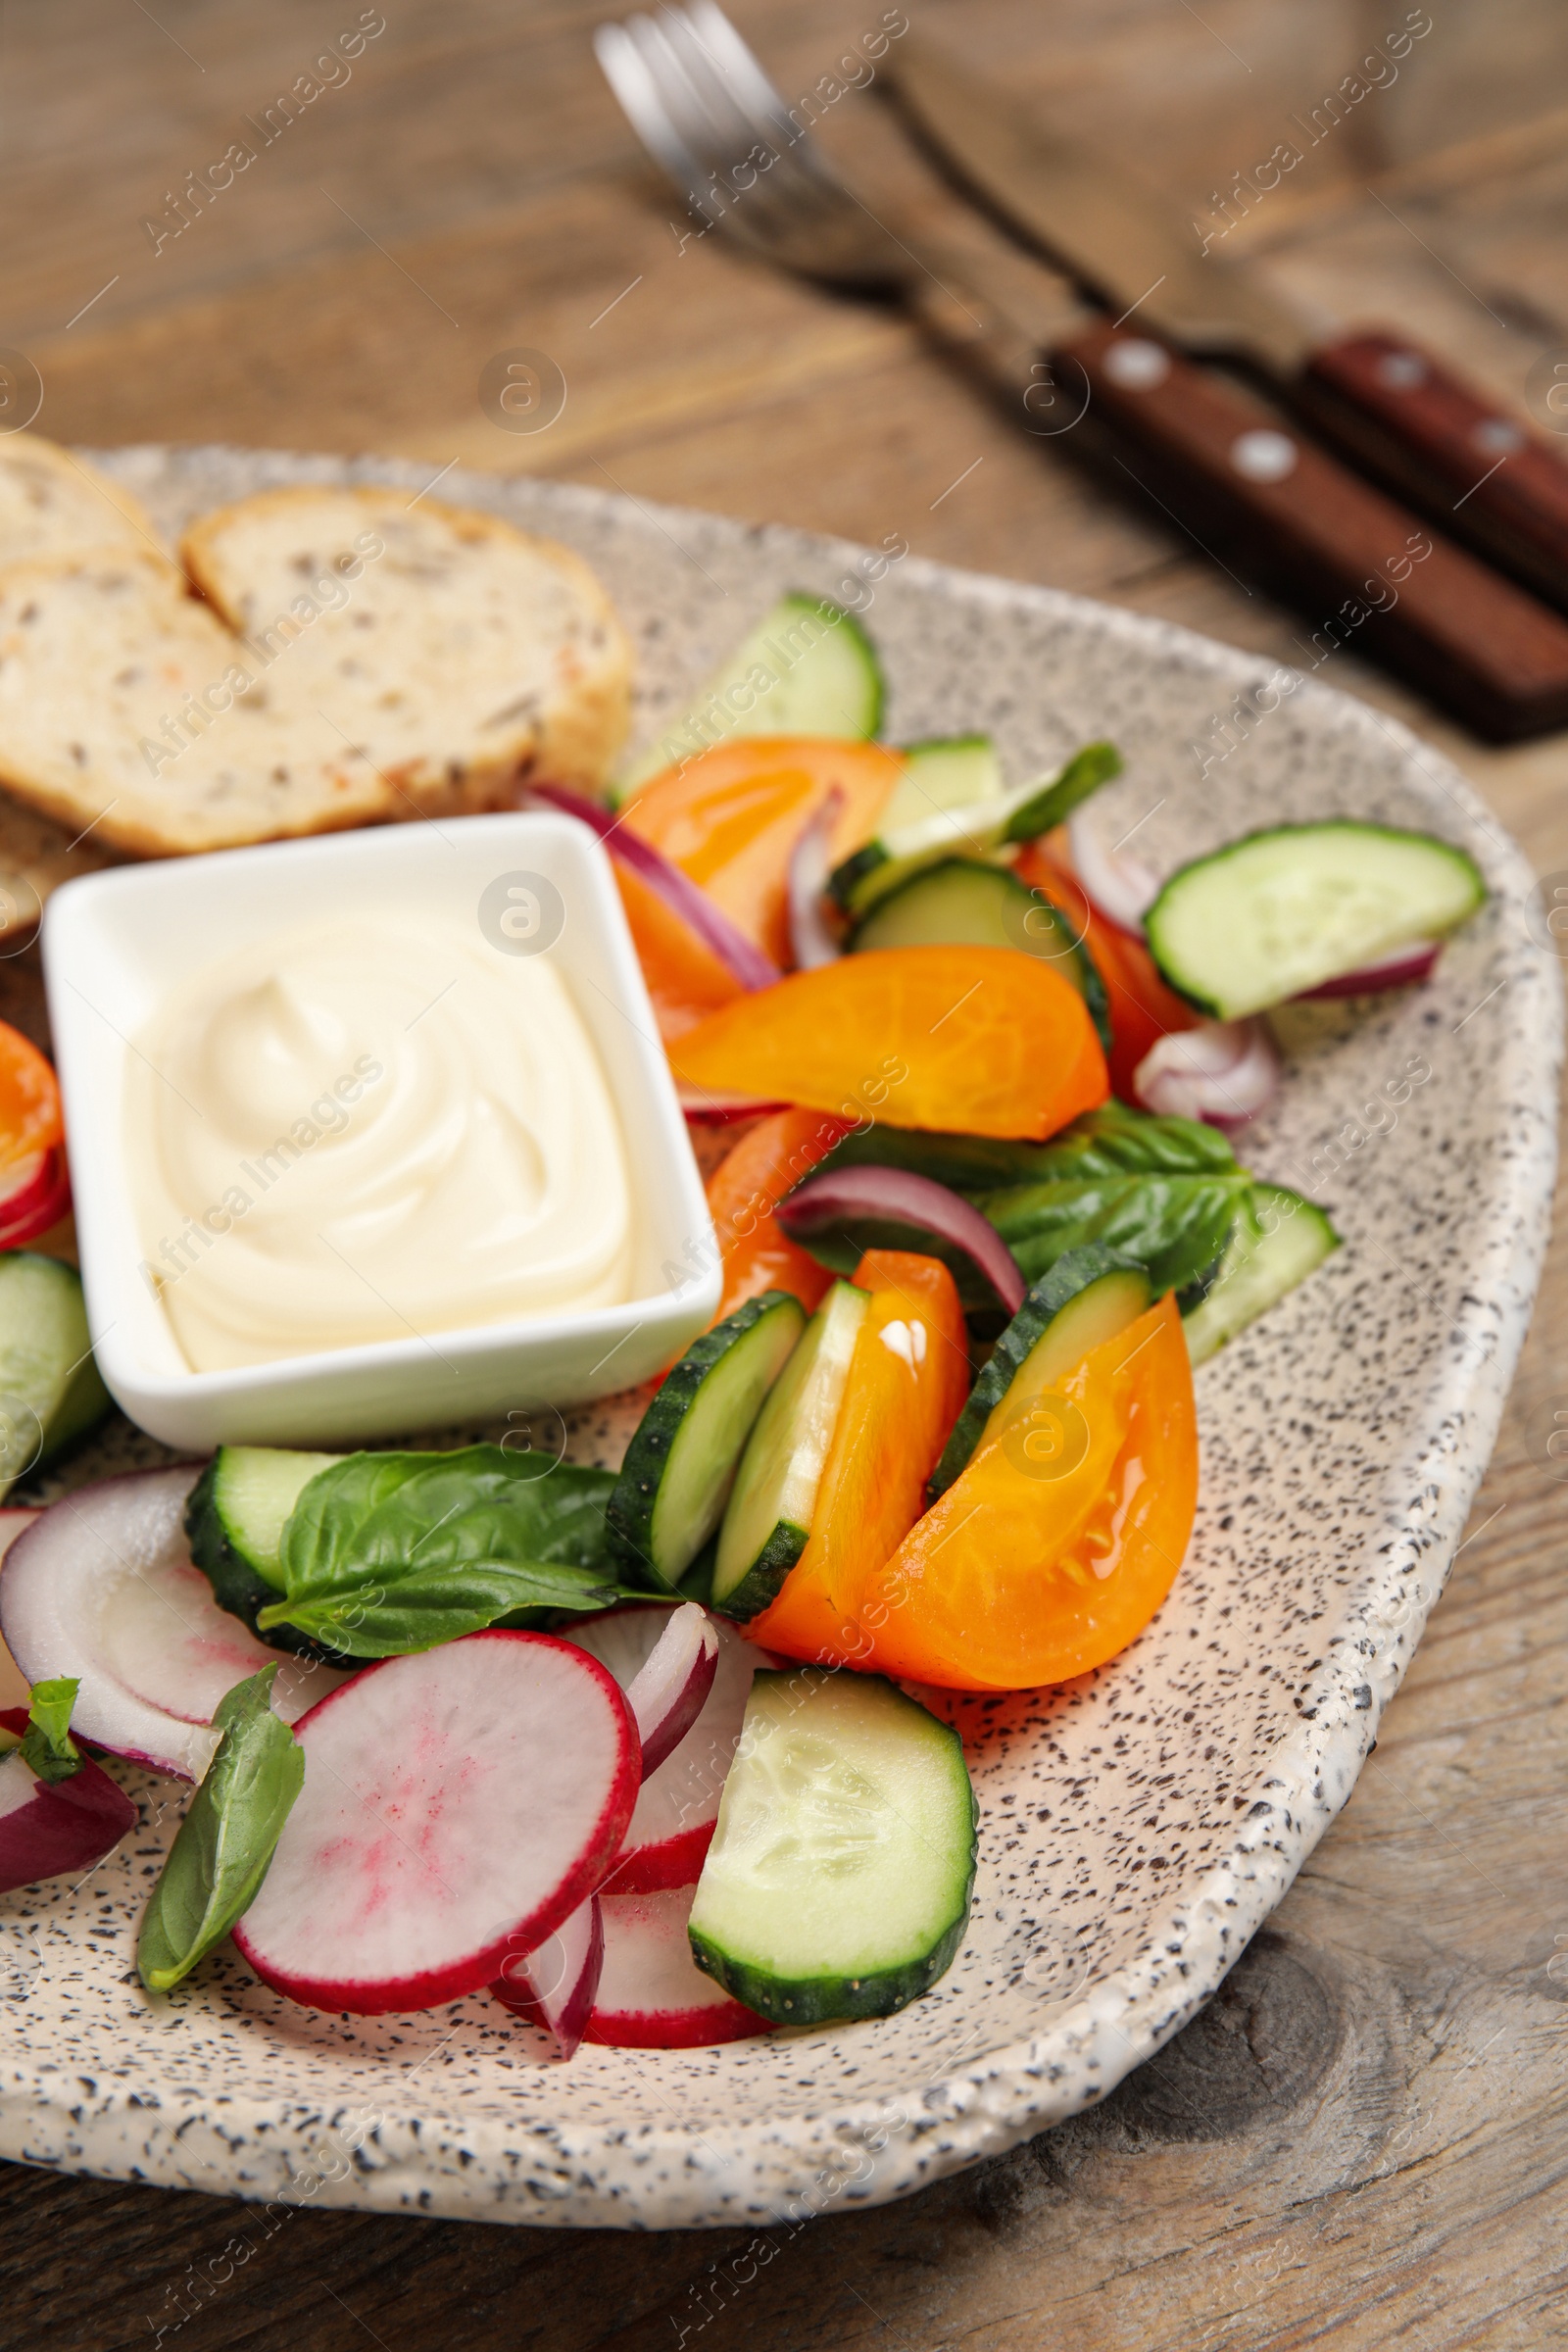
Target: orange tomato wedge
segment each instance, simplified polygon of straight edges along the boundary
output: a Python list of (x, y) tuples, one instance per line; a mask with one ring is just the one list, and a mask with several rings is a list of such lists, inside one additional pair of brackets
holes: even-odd
[(725, 1005), (685, 1033), (670, 1052), (676, 1076), (697, 1087), (799, 1103), (859, 1121), (872, 1115), (894, 1125), (1040, 1141), (1107, 1098), (1105, 1060), (1082, 997), (1047, 963), (1007, 948), (933, 946), (854, 954)]
[(858, 1663), (858, 1614), (862, 1593), (919, 1516), (925, 1485), (969, 1390), (969, 1363), (964, 1322), (951, 1272), (938, 1261), (915, 1253), (876, 1250), (863, 1254), (854, 1280), (872, 1295), (855, 1348), (807, 1546), (769, 1608), (746, 1627), (747, 1636), (792, 1657)]
[(61, 1145), (64, 1131), (60, 1092), (54, 1069), (44, 1054), (16, 1029), (0, 1021), (0, 1168), (7, 1168)]
[(791, 964), (787, 898), (789, 857), (806, 825), (836, 785), (844, 797), (830, 847), (835, 863), (873, 836), (882, 809), (906, 768), (904, 755), (877, 743), (781, 737), (726, 741), (654, 777), (625, 803), (622, 821), (699, 883), (738, 927), (783, 968)]
[(812, 1312), (835, 1278), (785, 1234), (771, 1213), (773, 1207), (847, 1132), (847, 1122), (813, 1110), (788, 1109), (762, 1119), (735, 1146), (708, 1183), (708, 1200), (722, 1252), (723, 1290), (715, 1321), (721, 1320), (747, 1299), (772, 1288), (791, 1292)]
[(1191, 1538), (1200, 1464), (1191, 1369), (1176, 1303), (1169, 1295), (1125, 1331), (1095, 1349), (1050, 1394), (982, 1445), (958, 1478), (915, 1525), (858, 1598), (858, 1639), (837, 1652), (843, 1662), (918, 1682), (976, 1691), (1031, 1688), (1067, 1681), (1114, 1657), (1149, 1623), (1171, 1588)]
[(612, 869), (662, 1040), (667, 1044), (711, 1011), (746, 993), (741, 983), (662, 897), (639, 875), (616, 859)]
[(1159, 1037), (1199, 1026), (1202, 1016), (1165, 984), (1142, 941), (1109, 921), (1093, 906), (1069, 865), (1049, 847), (1037, 842), (1026, 848), (1014, 870), (1025, 885), (1042, 890), (1062, 911), (1085, 946), (1102, 979), (1108, 1000), (1113, 1044), (1108, 1059), (1111, 1088), (1122, 1101), (1137, 1102), (1132, 1082), (1139, 1064)]

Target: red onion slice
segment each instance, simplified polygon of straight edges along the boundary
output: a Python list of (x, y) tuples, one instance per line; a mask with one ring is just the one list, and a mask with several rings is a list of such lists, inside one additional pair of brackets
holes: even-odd
[(1103, 848), (1089, 825), (1086, 809), (1069, 815), (1067, 825), (1072, 866), (1083, 889), (1100, 913), (1115, 925), (1139, 938), (1143, 937), (1143, 917), (1162, 887), (1152, 871), (1132, 854)]
[(789, 869), (789, 919), (792, 950), (797, 969), (813, 969), (837, 959), (841, 949), (825, 918), (821, 902), (832, 863), (831, 845), (833, 831), (846, 801), (842, 787), (834, 784), (802, 832), (791, 855)]
[(906, 1170), (868, 1165), (841, 1169), (807, 1179), (776, 1207), (775, 1217), (790, 1238), (803, 1243), (845, 1218), (869, 1217), (905, 1224), (931, 1234), (967, 1256), (987, 1280), (1009, 1315), (1016, 1313), (1028, 1287), (1017, 1263), (995, 1227), (975, 1207), (942, 1184)]
[(754, 945), (684, 872), (606, 808), (565, 787), (548, 782), (528, 785), (525, 795), (586, 824), (612, 855), (641, 876), (707, 946), (745, 989), (756, 991), (772, 985), (782, 976), (767, 956)]
[(680, 1082), (677, 1092), (686, 1121), (691, 1126), (723, 1126), (774, 1113), (790, 1106), (782, 1102), (716, 1093), (701, 1093)]
[(1337, 999), (1410, 985), (1426, 980), (1442, 953), (1442, 942), (1419, 941), (1377, 962), (1324, 982), (1304, 992), (1298, 1001)]
[(1225, 1127), (1244, 1126), (1263, 1109), (1278, 1089), (1281, 1073), (1280, 1057), (1264, 1021), (1254, 1017), (1230, 1023), (1204, 1022), (1190, 1030), (1165, 1035), (1147, 1053), (1134, 1074), (1134, 1090), (1141, 1104), (1157, 1115), (1189, 1117)]

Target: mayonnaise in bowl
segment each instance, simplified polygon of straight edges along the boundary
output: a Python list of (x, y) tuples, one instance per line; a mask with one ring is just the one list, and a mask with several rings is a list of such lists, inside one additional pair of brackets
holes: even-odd
[(355, 919), (289, 930), (184, 977), (137, 1035), (127, 1064), (123, 1136), (146, 1284), (158, 1298), (188, 1365), (199, 1373), (395, 1340), (427, 1339), (437, 1354), (441, 1332), (623, 1303), (632, 1294), (632, 1210), (624, 1139), (597, 1050), (562, 977), (547, 956), (494, 959), (456, 919), (398, 922)]

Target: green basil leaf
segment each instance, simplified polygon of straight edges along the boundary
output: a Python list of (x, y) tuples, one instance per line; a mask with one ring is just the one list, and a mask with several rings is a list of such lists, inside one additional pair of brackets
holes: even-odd
[(220, 1703), (212, 1722), (221, 1735), (211, 1764), (194, 1793), (144, 1914), (138, 1944), (137, 1966), (144, 1984), (154, 1992), (172, 1989), (237, 1922), (260, 1890), (285, 1820), (303, 1786), (306, 1759), (289, 1726), (272, 1712), (269, 1701), (279, 1667), (271, 1664), (231, 1690)]
[(279, 1601), (259, 1614), (261, 1629), (286, 1622), (349, 1656), (371, 1658), (420, 1651), (498, 1623), (510, 1628), (542, 1626), (614, 1606), (623, 1599), (647, 1599), (589, 1568), (547, 1562), (464, 1561), (386, 1573), (348, 1592)]
[(279, 1557), (289, 1599), (347, 1592), (367, 1584), (384, 1585), (408, 1570), (501, 1562), (528, 1566), (554, 1562), (611, 1571), (603, 1509), (615, 1483), (614, 1473), (556, 1462), (551, 1456), (481, 1445), (447, 1452), (361, 1453), (319, 1472), (303, 1490), (282, 1531)]
[(1235, 1217), (1250, 1191), (1250, 1179), (1243, 1171), (1226, 1174), (1110, 1175), (1020, 1186), (985, 1196), (979, 1204), (1003, 1236), (1030, 1284), (1040, 1279), (1068, 1249), (1100, 1241), (1147, 1266), (1154, 1295), (1184, 1290), (1203, 1276), (1222, 1254)]
[(78, 1678), (63, 1677), (37, 1683), (31, 1687), (28, 1711), (29, 1724), (19, 1744), (23, 1757), (40, 1781), (53, 1785), (73, 1776), (84, 1761), (69, 1733), (70, 1718), (79, 1688)]
[(1220, 1174), (1234, 1171), (1237, 1164), (1229, 1143), (1215, 1127), (1178, 1117), (1157, 1117), (1110, 1101), (1042, 1144), (974, 1137), (961, 1134), (890, 1128), (880, 1123), (846, 1137), (808, 1173), (814, 1176), (848, 1166), (871, 1164), (909, 1169), (971, 1198), (1015, 1185), (1128, 1174)]

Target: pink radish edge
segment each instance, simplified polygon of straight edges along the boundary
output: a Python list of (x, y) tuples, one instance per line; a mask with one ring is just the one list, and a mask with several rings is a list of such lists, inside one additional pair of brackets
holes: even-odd
[(605, 1954), (598, 1994), (583, 2037), (590, 2043), (628, 2048), (695, 2048), (769, 2034), (772, 2024), (737, 2001), (696, 1967), (686, 1932), (696, 1888), (691, 1885), (648, 1894), (605, 1893), (599, 1900), (604, 1919)]
[(582, 2041), (600, 1982), (605, 1950), (603, 1916), (599, 1896), (591, 1896), (533, 1954), (512, 1956), (488, 1989), (501, 2004), (551, 2036), (560, 2059), (568, 2059)]
[(649, 1778), (679, 1743), (700, 1714), (713, 1683), (717, 1654), (717, 1636), (704, 1609), (693, 1601), (674, 1609), (647, 1660), (624, 1690), (642, 1741), (641, 1776)]
[(564, 786), (542, 782), (527, 785), (526, 795), (587, 825), (611, 853), (645, 880), (705, 943), (742, 987), (751, 991), (769, 987), (782, 976), (770, 959), (742, 933), (699, 886), (612, 811)]
[(846, 1168), (808, 1178), (775, 1207), (776, 1220), (790, 1238), (808, 1246), (810, 1237), (849, 1215), (879, 1217), (930, 1232), (966, 1255), (992, 1286), (1009, 1316), (1022, 1304), (1027, 1286), (1015, 1259), (995, 1227), (970, 1203), (942, 1184), (907, 1170), (869, 1166)]
[(299, 1717), (319, 1692), (342, 1683), (339, 1673), (264, 1645), (238, 1619), (220, 1607), (205, 1577), (191, 1563), (182, 1526), (184, 1505), (200, 1466), (128, 1473), (76, 1491), (46, 1509), (11, 1545), (0, 1573), (0, 1635), (26, 1683), (73, 1675), (80, 1684), (72, 1730), (94, 1746), (179, 1779), (199, 1780), (218, 1744), (210, 1721), (224, 1692), (268, 1664), (280, 1667), (272, 1703), (284, 1721)]
[(306, 2006), (373, 2016), (436, 2006), (488, 1986), (511, 1961), (537, 1950), (597, 1889), (619, 1848), (637, 1799), (640, 1748), (634, 1717), (612, 1675), (580, 1647), (548, 1634), (491, 1628), (424, 1651), (375, 1662), (312, 1708), (295, 1728), (306, 1757), (306, 1779), (257, 1896), (234, 1932), (235, 1946), (266, 1984)]
[[(605, 1893), (654, 1892), (696, 1883), (713, 1834), (723, 1786), (740, 1736), (754, 1674), (778, 1662), (770, 1652), (750, 1642), (727, 1620), (710, 1619), (718, 1646), (713, 1682), (697, 1721), (667, 1759), (643, 1781), (624, 1839), (602, 1889)], [(562, 1630), (561, 1637), (589, 1650), (626, 1688), (655, 1646), (665, 1611), (656, 1601), (609, 1611)]]

